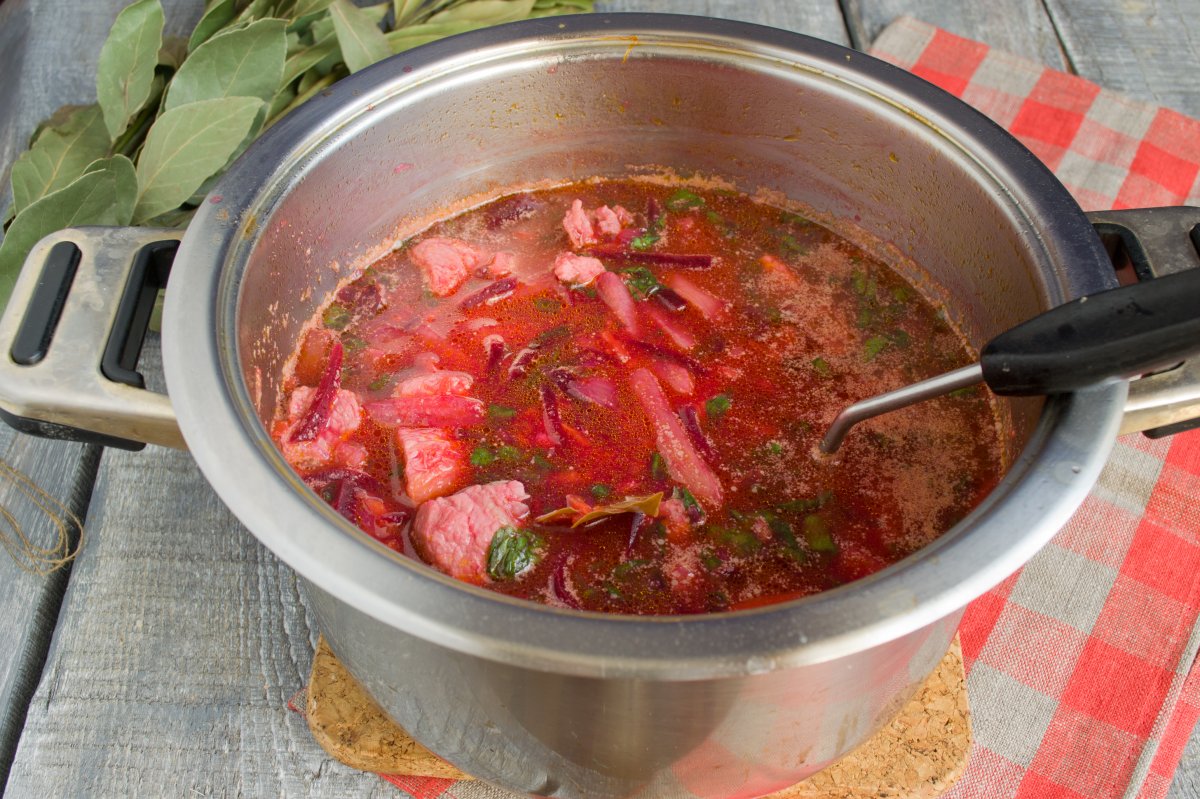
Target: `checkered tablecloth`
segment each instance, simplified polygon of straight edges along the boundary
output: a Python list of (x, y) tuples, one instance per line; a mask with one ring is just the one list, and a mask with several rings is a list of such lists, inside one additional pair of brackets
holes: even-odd
[[(1165, 795), (1187, 739), (1200, 714), (1200, 680), (1191, 668), (1200, 642), (1200, 430), (1153, 442), (1138, 435), (1121, 437), (1095, 489), (1062, 532), (1020, 572), (969, 606), (961, 630), (976, 739), (966, 772), (947, 796), (956, 799), (1154, 798)], [(871, 51), (957, 95), (1011, 131), (1055, 172), (1086, 210), (1200, 203), (1200, 121), (1102, 89), (1094, 84), (905, 17), (884, 30)], [(416, 799), (497, 799), (511, 795), (480, 784), (418, 778), (387, 778)]]

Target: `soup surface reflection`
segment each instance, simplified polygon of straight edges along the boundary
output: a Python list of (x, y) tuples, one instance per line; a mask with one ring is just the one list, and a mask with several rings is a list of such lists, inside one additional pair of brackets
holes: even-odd
[(836, 413), (849, 402), (969, 363), (975, 357), (934, 306), (883, 264), (822, 226), (740, 194), (629, 181), (592, 181), (551, 190), (512, 195), (434, 225), (376, 263), (338, 292), (300, 344), (273, 435), (291, 466), (333, 507), (376, 539), (459, 579), (545, 604), (625, 614), (682, 614), (748, 608), (818, 592), (870, 574), (921, 548), (962, 518), (998, 482), (1001, 457), (995, 412), (983, 389), (970, 389), (859, 425), (833, 460), (813, 456), (816, 442)]

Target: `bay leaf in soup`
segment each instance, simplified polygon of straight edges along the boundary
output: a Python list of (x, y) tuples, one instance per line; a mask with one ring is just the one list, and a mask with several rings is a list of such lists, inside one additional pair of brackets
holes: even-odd
[(334, 26), (345, 64), (352, 73), (360, 70), (391, 55), (391, 50), (378, 24), (366, 10), (360, 9), (346, 0), (336, 0), (330, 7), (330, 16)]
[(162, 43), (164, 16), (160, 0), (137, 0), (119, 13), (100, 52), (96, 77), (97, 96), (110, 137), (115, 140), (124, 130), (129, 120), (145, 103), (149, 96)]
[(265, 102), (273, 98), (281, 83), (286, 53), (285, 21), (277, 19), (264, 19), (252, 23), (241, 29), (218, 33), (193, 51), (172, 79), (164, 105), (166, 111), (194, 102), (227, 97), (256, 97)]
[(111, 140), (98, 104), (75, 109), (60, 127), (46, 129), (29, 150), (21, 154), (12, 166), (11, 179), (13, 198), (12, 208), (14, 213), (18, 213), (42, 197), (68, 185), (80, 176), (88, 164), (106, 155)]
[(251, 130), (264, 104), (258, 97), (229, 97), (199, 101), (176, 107), (163, 113), (149, 130), (137, 164), (139, 194), (134, 213), (134, 223), (139, 223), (176, 208), (189, 198), (208, 178), (222, 169)]

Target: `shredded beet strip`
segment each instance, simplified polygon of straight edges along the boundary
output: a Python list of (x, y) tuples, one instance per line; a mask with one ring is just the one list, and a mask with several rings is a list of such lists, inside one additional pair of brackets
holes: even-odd
[(714, 508), (722, 505), (722, 490), (719, 479), (692, 443), (679, 418), (672, 412), (660, 385), (652, 373), (643, 367), (633, 371), (629, 378), (631, 386), (654, 426), (658, 450), (665, 459), (669, 476), (690, 490), (696, 498)]
[(646, 213), (647, 223), (652, 226), (658, 221), (662, 213), (661, 206), (656, 197), (650, 197), (648, 200)]
[(629, 536), (625, 551), (625, 558), (631, 558), (634, 551), (642, 530), (646, 524), (648, 517), (643, 513), (639, 511), (635, 511), (631, 523)]
[(708, 373), (708, 369), (698, 360), (660, 345), (636, 339), (626, 339), (625, 343), (630, 347), (648, 354), (683, 366), (693, 371), (697, 374), (703, 375)]
[(554, 385), (561, 391), (566, 393), (568, 384), (574, 379), (574, 375), (566, 367), (556, 367), (547, 371), (547, 376)]
[(509, 374), (510, 378), (522, 378), (526, 376), (529, 368), (532, 364), (539, 348), (536, 343), (532, 343), (516, 353), (509, 367)]
[(609, 261), (664, 265), (671, 265), (691, 269), (706, 269), (712, 267), (714, 256), (707, 254), (668, 253), (662, 252), (628, 250), (615, 247), (592, 247), (583, 252), (588, 255)]
[(569, 607), (575, 609), (580, 609), (581, 605), (569, 591), (566, 586), (566, 565), (567, 557), (563, 556), (552, 572), (551, 583), (551, 590), (554, 597)]
[(543, 420), (546, 434), (556, 446), (562, 446), (566, 440), (567, 436), (558, 409), (556, 396), (551, 386), (543, 384), (540, 390), (543, 409)]
[(623, 280), (614, 273), (606, 271), (597, 276), (595, 283), (596, 290), (602, 300), (617, 317), (628, 332), (636, 337), (639, 332), (635, 302)]
[(518, 282), (515, 277), (508, 277), (496, 281), (462, 300), (458, 306), (463, 310), (468, 310), (490, 301), (501, 299), (514, 291)]
[(314, 440), (324, 427), (329, 417), (334, 399), (340, 386), (341, 370), (344, 352), (340, 339), (334, 339), (331, 348), (327, 365), (302, 421), (296, 428), (289, 439), (292, 443)]
[(484, 342), (487, 352), (487, 358), (486, 371), (490, 373), (499, 365), (505, 353), (505, 343), (502, 337), (496, 334), (492, 334), (484, 338)]
[(617, 404), (617, 387), (611, 380), (601, 377), (592, 377), (578, 380), (571, 380), (565, 387), (565, 392), (570, 396), (576, 399), (596, 404), (606, 408), (613, 409)]
[(679, 409), (679, 414), (684, 428), (687, 432), (691, 441), (705, 458), (711, 461), (716, 459), (716, 454), (701, 427), (696, 407), (691, 404), (686, 404)]
[(678, 321), (657, 308), (647, 307), (645, 311), (664, 333), (681, 349), (690, 351), (695, 348), (697, 342), (694, 336)]
[(688, 303), (696, 307), (706, 318), (711, 319), (722, 313), (726, 307), (726, 303), (722, 300), (701, 288), (684, 276), (677, 273), (669, 276), (666, 280), (670, 288), (676, 292)]
[(670, 311), (675, 312), (681, 312), (687, 308), (687, 302), (677, 293), (669, 287), (662, 287), (653, 294), (654, 299)]

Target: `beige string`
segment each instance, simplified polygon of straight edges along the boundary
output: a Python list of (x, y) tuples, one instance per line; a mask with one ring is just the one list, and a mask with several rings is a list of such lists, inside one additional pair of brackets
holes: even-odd
[[(45, 576), (61, 568), (72, 561), (79, 552), (83, 539), (83, 526), (79, 517), (61, 502), (34, 483), (29, 477), (0, 458), (0, 478), (8, 481), (51, 522), (54, 534), (51, 546), (41, 546), (34, 542), (25, 528), (10, 509), (0, 504), (0, 514), (5, 524), (0, 526), (0, 542), (21, 569), (30, 573)], [(72, 531), (79, 531), (73, 541)]]

